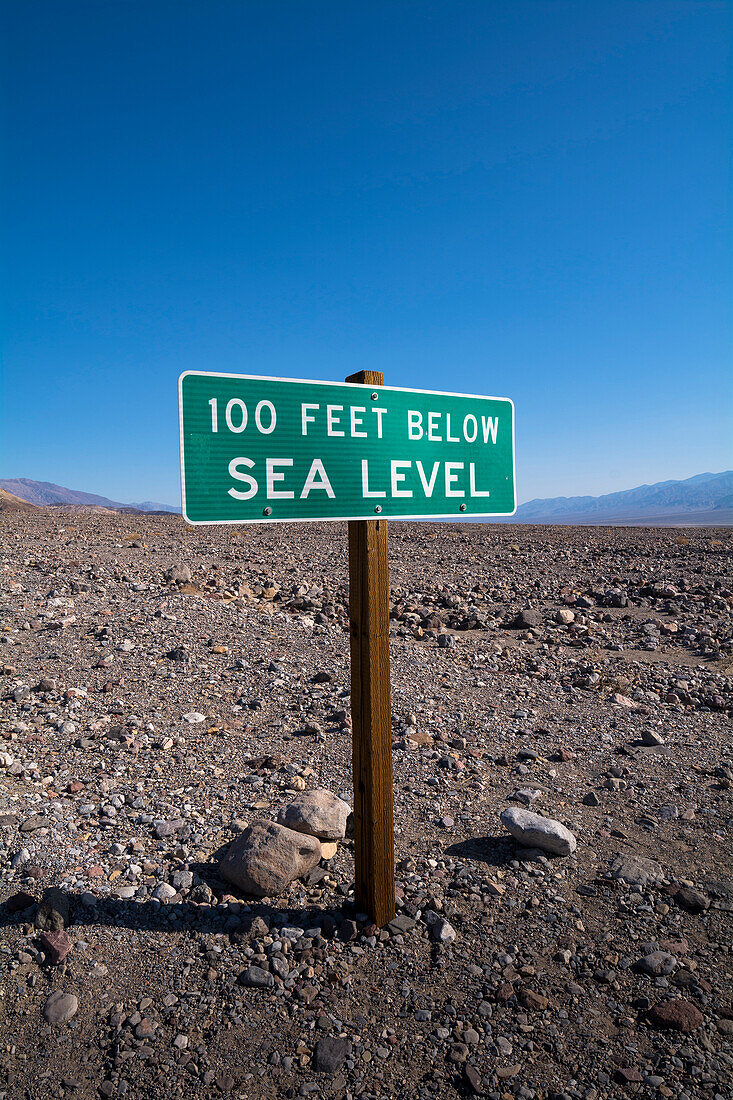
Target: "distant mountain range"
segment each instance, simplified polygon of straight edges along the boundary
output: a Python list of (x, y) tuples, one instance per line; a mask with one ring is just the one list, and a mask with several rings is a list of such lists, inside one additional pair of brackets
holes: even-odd
[(533, 500), (521, 505), (509, 522), (548, 524), (672, 525), (676, 523), (702, 525), (728, 525), (733, 523), (733, 470), (715, 474), (703, 473), (681, 481), (667, 481), (600, 496), (563, 497)]
[(127, 504), (117, 502), (101, 496), (67, 488), (51, 483), (35, 481), (26, 478), (0, 479), (0, 489), (36, 506), (74, 506), (82, 508), (99, 508), (112, 511), (161, 512), (181, 512), (179, 507), (149, 501)]
[[(667, 481), (601, 496), (562, 497), (532, 500), (520, 506), (515, 516), (505, 519), (509, 523), (603, 525), (674, 525), (721, 526), (733, 524), (733, 470), (715, 474), (704, 473), (682, 481)], [(0, 479), (0, 489), (11, 496), (16, 503), (4, 500), (4, 510), (17, 509), (24, 502), (39, 507), (153, 513), (158, 512), (179, 513), (181, 508), (149, 501), (125, 504), (100, 496), (47, 483), (21, 478), (17, 479)]]

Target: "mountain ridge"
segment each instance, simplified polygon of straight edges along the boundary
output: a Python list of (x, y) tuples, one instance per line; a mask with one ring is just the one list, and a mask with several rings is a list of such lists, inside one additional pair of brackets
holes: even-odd
[(139, 512), (166, 512), (177, 513), (181, 510), (174, 506), (159, 504), (150, 501), (130, 504), (112, 500), (102, 496), (68, 488), (53, 483), (36, 481), (26, 478), (0, 479), (0, 488), (28, 503), (43, 507), (70, 505), (81, 507), (97, 507), (116, 511), (123, 510), (131, 510)]
[(733, 470), (716, 473), (703, 473), (684, 480), (668, 480), (594, 497), (590, 496), (539, 498), (521, 504), (512, 518), (514, 522), (584, 522), (626, 518), (693, 517), (699, 513), (720, 513), (720, 523), (730, 523), (733, 517)]

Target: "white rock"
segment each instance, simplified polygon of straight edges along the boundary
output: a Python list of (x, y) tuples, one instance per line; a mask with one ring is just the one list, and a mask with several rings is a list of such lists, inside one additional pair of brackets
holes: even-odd
[(175, 896), (177, 892), (173, 886), (167, 883), (162, 883), (157, 886), (153, 893), (153, 898), (163, 901), (164, 900), (169, 900)]
[(335, 841), (345, 837), (347, 819), (350, 811), (348, 804), (326, 789), (320, 789), (312, 791), (305, 792), (295, 799), (278, 813), (278, 823), (290, 829), (317, 837), (322, 840)]
[(444, 944), (448, 944), (454, 942), (456, 938), (456, 932), (452, 925), (444, 918), (439, 918), (430, 925), (430, 935), (433, 941)]
[(197, 724), (201, 722), (205, 721), (205, 715), (198, 712), (193, 711), (187, 713), (183, 715), (183, 720), (190, 724)]
[(523, 846), (539, 848), (554, 854), (568, 855), (575, 851), (577, 844), (575, 835), (558, 821), (543, 817), (523, 808), (508, 808), (501, 813), (500, 818), (507, 831)]

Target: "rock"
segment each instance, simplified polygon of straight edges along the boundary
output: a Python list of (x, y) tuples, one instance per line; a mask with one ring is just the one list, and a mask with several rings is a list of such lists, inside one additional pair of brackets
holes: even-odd
[(518, 999), (524, 1007), (531, 1011), (543, 1011), (549, 1006), (549, 998), (530, 989), (522, 989), (518, 995)]
[(47, 931), (42, 933), (40, 940), (49, 961), (53, 965), (58, 965), (68, 956), (74, 946), (67, 933), (63, 931)]
[(41, 815), (33, 815), (22, 822), (19, 827), (20, 833), (27, 833), (34, 832), (43, 828), (47, 828), (50, 824), (49, 819)]
[(338, 849), (338, 845), (336, 841), (331, 842), (325, 841), (321, 841), (321, 859), (328, 861), (334, 857)]
[(316, 1072), (334, 1074), (340, 1070), (347, 1058), (351, 1057), (352, 1047), (351, 1042), (345, 1038), (325, 1037), (318, 1040), (314, 1050), (313, 1067)]
[(452, 925), (444, 918), (439, 918), (430, 925), (430, 937), (435, 942), (443, 944), (449, 944), (455, 941), (456, 937), (456, 932)]
[(347, 819), (350, 812), (349, 805), (326, 789), (319, 789), (300, 794), (287, 806), (280, 811), (277, 819), (279, 824), (293, 830), (329, 841), (336, 841), (345, 837)]
[(710, 905), (710, 900), (705, 894), (691, 887), (681, 886), (675, 890), (673, 896), (675, 903), (689, 912), (695, 914), (702, 912), (708, 909)]
[(57, 886), (46, 890), (36, 912), (34, 923), (36, 928), (43, 930), (58, 932), (69, 926), (72, 922), (72, 905), (70, 895)]
[(675, 956), (665, 951), (658, 950), (650, 953), (639, 960), (634, 965), (634, 969), (638, 972), (653, 976), (665, 976), (672, 973), (678, 961)]
[(519, 788), (514, 791), (508, 796), (509, 800), (517, 802), (524, 806), (529, 807), (540, 801), (544, 793), (540, 790), (535, 788)]
[(481, 1095), (484, 1091), (481, 1077), (477, 1070), (468, 1062), (463, 1065), (463, 1073), (464, 1079), (469, 1090), (474, 1095)]
[(238, 983), (244, 986), (252, 988), (272, 988), (274, 985), (274, 976), (268, 971), (258, 965), (253, 965), (241, 973), (238, 978)]
[(692, 1032), (703, 1024), (704, 1018), (699, 1009), (689, 1001), (682, 999), (676, 999), (657, 1003), (649, 1010), (648, 1017), (653, 1026), (662, 1029), (668, 1029), (683, 1032)]
[(205, 721), (205, 715), (199, 712), (193, 711), (186, 713), (181, 717), (189, 724), (198, 724)]
[(618, 692), (614, 692), (610, 697), (612, 703), (626, 708), (632, 710), (637, 710), (639, 705), (638, 703)]
[(659, 884), (664, 877), (661, 866), (654, 860), (632, 854), (620, 853), (611, 865), (611, 873), (613, 878), (624, 881), (630, 885), (646, 886)]
[(541, 625), (542, 620), (539, 612), (532, 609), (524, 609), (518, 613), (509, 625), (514, 629), (527, 629)]
[(569, 855), (576, 850), (577, 842), (574, 834), (559, 822), (539, 815), (518, 807), (505, 809), (500, 815), (500, 820), (510, 834), (523, 846), (539, 848), (550, 853), (560, 855)]
[[(388, 922), (387, 927), (391, 934), (396, 935), (401, 935), (414, 929), (416, 925), (416, 921), (405, 913), (399, 913), (392, 920)], [(437, 913), (433, 916), (437, 919)]]
[(160, 883), (153, 892), (153, 898), (162, 901), (171, 900), (177, 893), (175, 887), (167, 883)]
[(634, 1067), (629, 1067), (623, 1066), (617, 1068), (614, 1073), (615, 1081), (621, 1085), (642, 1083), (644, 1079), (639, 1070)]
[(283, 891), (290, 882), (308, 873), (321, 859), (321, 845), (317, 838), (272, 822), (262, 820), (254, 822), (237, 837), (225, 854), (220, 863), (220, 872), (223, 878), (246, 894), (257, 896), (275, 896)]
[(159, 839), (165, 839), (173, 836), (185, 826), (185, 821), (180, 818), (169, 820), (156, 823), (154, 828), (155, 836)]
[(69, 1021), (76, 1013), (78, 1009), (78, 998), (72, 994), (54, 991), (47, 997), (43, 1009), (43, 1015), (46, 1021), (52, 1026), (59, 1026)]
[(163, 575), (163, 580), (170, 584), (186, 584), (191, 582), (192, 576), (189, 567), (184, 564), (182, 565), (172, 565), (166, 569)]
[(660, 746), (665, 744), (664, 738), (654, 730), (648, 729), (640, 732), (640, 739), (645, 746), (650, 747)]

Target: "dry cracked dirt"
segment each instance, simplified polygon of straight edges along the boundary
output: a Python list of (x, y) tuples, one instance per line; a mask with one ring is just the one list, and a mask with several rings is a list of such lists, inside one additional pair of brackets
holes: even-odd
[[(730, 825), (733, 607), (730, 529), (661, 530), (393, 523), (390, 528), (391, 636), (397, 919), (384, 929), (372, 927), (353, 902), (353, 844), (348, 839), (279, 897), (240, 897), (219, 877), (219, 861), (235, 837), (255, 818), (271, 819), (300, 792), (323, 787), (351, 802), (346, 525), (190, 529), (177, 517), (41, 512), (0, 515), (2, 625), (0, 661), (0, 1098), (239, 1097), (437, 1098), (470, 1095), (528, 1100), (623, 1096), (728, 1099), (733, 1093)], [(578, 848), (564, 858), (522, 848), (498, 817), (508, 806), (525, 806), (570, 828)]]

